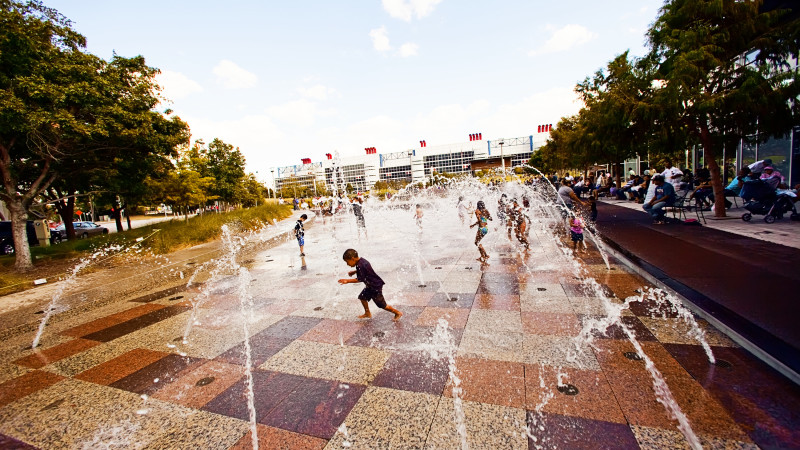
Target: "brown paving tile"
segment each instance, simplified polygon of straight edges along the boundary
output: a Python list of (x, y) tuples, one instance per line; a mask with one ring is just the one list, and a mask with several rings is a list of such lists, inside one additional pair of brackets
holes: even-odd
[(364, 322), (354, 322), (342, 320), (324, 319), (308, 331), (299, 338), (308, 341), (321, 342), (333, 344), (343, 344), (364, 325)]
[(392, 297), (392, 301), (399, 305), (403, 305), (419, 307), (427, 306), (431, 299), (433, 298), (434, 292), (401, 292)]
[(513, 294), (477, 294), (472, 308), (495, 310), (516, 311), (520, 311), (520, 296)]
[(371, 384), (375, 386), (383, 387), (416, 392), (423, 392), (440, 396), (449, 377), (448, 362), (445, 358), (435, 359), (425, 352), (396, 352), (391, 355)]
[(601, 281), (600, 282), (608, 287), (615, 296), (621, 299), (625, 299), (631, 296), (635, 296), (639, 295), (636, 291), (641, 289), (652, 285), (641, 277), (631, 274), (615, 274), (613, 275), (608, 275), (605, 280)]
[(81, 337), (124, 322), (148, 313), (164, 308), (166, 305), (146, 303), (130, 309), (95, 320), (63, 331), (59, 334), (76, 337)]
[(287, 316), (271, 325), (259, 333), (261, 335), (270, 336), (279, 338), (296, 339), (298, 338), (313, 328), (323, 320), (321, 318), (317, 318), (293, 316)]
[(491, 283), (487, 283), (481, 282), (478, 287), (476, 294), (490, 294), (495, 295), (499, 294), (504, 295), (520, 295), (520, 288), (519, 284), (511, 284)]
[(639, 449), (639, 445), (630, 427), (625, 424), (615, 423), (572, 416), (566, 416), (550, 413), (536, 414), (528, 411), (529, 443), (529, 449), (542, 448), (586, 450), (604, 449), (615, 450)]
[(518, 274), (519, 283), (531, 283), (535, 284), (540, 283), (551, 283), (559, 277), (560, 272), (550, 271), (536, 271), (530, 272), (526, 271)]
[[(677, 422), (671, 419), (662, 405), (657, 402), (651, 376), (644, 367), (644, 361), (628, 360), (623, 353), (635, 351), (633, 345), (626, 341), (602, 339), (595, 342), (598, 348), (597, 357), (609, 383), (630, 425), (637, 425), (671, 429), (675, 429)], [(651, 358), (662, 375), (673, 397), (689, 420), (696, 433), (710, 435), (725, 439), (747, 441), (748, 437), (734, 421), (721, 404), (707, 391), (657, 342), (642, 342), (641, 344), (646, 354)]]
[(418, 326), (437, 326), (439, 319), (445, 319), (451, 328), (463, 329), (466, 325), (469, 316), (470, 310), (465, 308), (452, 308), (426, 307), (419, 316), (414, 324)]
[[(256, 417), (258, 422), (286, 398), (298, 386), (309, 378), (300, 376), (271, 371), (253, 370), (253, 382), (254, 404), (256, 411)], [(243, 377), (229, 388), (202, 407), (203, 410), (213, 413), (248, 421), (249, 415), (247, 393), (247, 380)]]
[(52, 363), (79, 353), (100, 344), (100, 342), (81, 339), (76, 339), (42, 350), (34, 349), (32, 354), (14, 361), (14, 363), (29, 368), (38, 369)]
[[(624, 424), (626, 419), (603, 372), (598, 371), (567, 368), (557, 368), (545, 365), (525, 365), (525, 374), (526, 408), (533, 411), (545, 396), (542, 394), (552, 394), (552, 398), (548, 400), (542, 411), (557, 414)], [(563, 394), (558, 388), (560, 379), (562, 386), (568, 384), (576, 387), (579, 392), (575, 395), (567, 395), (567, 389)]]
[(337, 430), (358, 401), (366, 389), (366, 386), (312, 378), (308, 378), (301, 384), (263, 418), (259, 419), (259, 423), (324, 439), (329, 439), (334, 436)]
[(118, 357), (87, 370), (73, 377), (77, 379), (102, 385), (108, 385), (133, 373), (168, 355), (168, 353), (161, 352), (145, 349), (134, 349)]
[[(657, 341), (656, 337), (652, 334), (648, 328), (635, 316), (624, 316), (619, 319), (631, 330), (638, 341)], [(603, 339), (627, 340), (627, 335), (618, 324), (614, 324), (603, 330), (596, 330), (592, 332), (593, 336)], [(595, 318), (597, 316), (584, 315), (580, 315), (581, 322)]]
[(62, 376), (48, 372), (35, 370), (0, 384), (0, 408), (17, 400), (33, 393), (47, 388), (64, 379)]
[(217, 361), (209, 361), (191, 370), (171, 382), (167, 382), (154, 393), (151, 397), (197, 409), (198, 409), (230, 387), (244, 375), (244, 370), (242, 366), (228, 364)]
[[(251, 352), (251, 358), (253, 367), (257, 367), (291, 343), (294, 339), (286, 338), (282, 338), (266, 335), (263, 331), (250, 338)], [(246, 358), (244, 341), (214, 358), (216, 360), (242, 366), (246, 365)]]
[[(285, 430), (260, 424), (257, 424), (258, 449), (293, 450), (321, 450), (328, 444), (327, 440)], [(228, 450), (252, 450), (252, 436), (250, 431)]]
[(581, 330), (581, 322), (577, 315), (566, 313), (525, 312), (521, 312), (521, 316), (523, 331), (526, 334), (550, 335), (565, 336), (577, 336)]
[(179, 305), (172, 305), (142, 315), (124, 322), (114, 325), (93, 333), (83, 336), (84, 339), (89, 339), (104, 342), (108, 342), (117, 338), (141, 329), (186, 311), (190, 308)]
[[(525, 401), (525, 389), (524, 366), (520, 363), (473, 358), (464, 358), (458, 357), (456, 361), (456, 374), (461, 380), (460, 385), (462, 389), (461, 398), (466, 400), (518, 408), (524, 407)], [(452, 397), (453, 382), (449, 380), (444, 390), (445, 397)]]
[(157, 390), (165, 383), (169, 383), (180, 377), (182, 372), (187, 372), (200, 365), (205, 361), (198, 358), (169, 354), (164, 357), (133, 373), (110, 384), (109, 386), (120, 389), (139, 394), (152, 394)]
[(186, 291), (186, 285), (178, 285), (145, 295), (129, 300), (130, 302), (145, 303), (151, 302), (177, 293)]

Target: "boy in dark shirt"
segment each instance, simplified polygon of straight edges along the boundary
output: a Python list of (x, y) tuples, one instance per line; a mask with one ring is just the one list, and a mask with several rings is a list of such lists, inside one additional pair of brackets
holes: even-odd
[(345, 284), (362, 282), (366, 285), (358, 297), (366, 312), (358, 318), (371, 318), (371, 314), (368, 303), (372, 299), (378, 307), (393, 313), (395, 316), (393, 320), (398, 321), (403, 314), (392, 306), (387, 305), (382, 293), (382, 288), (385, 283), (375, 272), (368, 261), (359, 257), (357, 251), (353, 249), (349, 249), (344, 252), (343, 257), (348, 266), (355, 267), (355, 270), (348, 272), (348, 276), (356, 275), (356, 279), (341, 279), (337, 281), (341, 284)]
[(295, 236), (296, 236), (300, 249), (300, 256), (305, 256), (304, 251), (304, 228), (303, 223), (307, 218), (307, 214), (302, 214), (298, 220), (294, 229)]

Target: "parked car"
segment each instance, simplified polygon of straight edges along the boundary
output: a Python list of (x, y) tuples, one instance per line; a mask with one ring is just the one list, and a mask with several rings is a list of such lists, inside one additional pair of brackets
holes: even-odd
[[(108, 228), (104, 227), (93, 222), (73, 222), (73, 225), (77, 238), (86, 238), (101, 234), (108, 234), (109, 232)], [(51, 235), (51, 243), (58, 243), (67, 239), (66, 231), (63, 223), (50, 231)]]
[[(0, 254), (13, 254), (15, 250), (11, 225), (11, 221), (0, 221)], [(38, 244), (34, 223), (33, 221), (28, 221), (26, 226), (29, 245), (34, 246)]]

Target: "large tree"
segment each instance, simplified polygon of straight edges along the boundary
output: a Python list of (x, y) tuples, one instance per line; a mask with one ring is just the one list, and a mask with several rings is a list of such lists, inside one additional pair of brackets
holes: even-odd
[(663, 123), (679, 124), (686, 133), (701, 144), (711, 173), (715, 199), (715, 217), (725, 217), (723, 185), (718, 160), (721, 148), (751, 135), (760, 141), (784, 135), (798, 123), (799, 74), (791, 68), (791, 60), (797, 56), (800, 39), (800, 23), (797, 18), (788, 19), (784, 11), (763, 11), (763, 1), (711, 0), (670, 0), (662, 7), (658, 17), (647, 33), (652, 52), (647, 57), (653, 64), (661, 81), (653, 94), (652, 105), (661, 111)]
[(245, 159), (239, 149), (215, 137), (207, 147), (202, 140), (196, 141), (189, 154), (192, 168), (204, 177), (213, 177), (215, 182), (212, 192), (219, 200), (228, 203), (240, 202), (237, 196), (245, 177)]
[(132, 149), (149, 149), (171, 138), (160, 135), (160, 130), (185, 130), (185, 124), (176, 118), (169, 119), (151, 109), (159, 102), (154, 77), (158, 70), (147, 66), (142, 57), (124, 58), (115, 56), (110, 62), (84, 52), (85, 38), (73, 30), (69, 21), (55, 11), (36, 1), (22, 3), (11, 0), (0, 0), (0, 175), (2, 179), (1, 199), (9, 209), (16, 251), (16, 268), (20, 271), (30, 270), (32, 263), (25, 226), (29, 209), (35, 198), (46, 190), (59, 177), (77, 176), (75, 167), (87, 168), (102, 163), (107, 167), (121, 154)]

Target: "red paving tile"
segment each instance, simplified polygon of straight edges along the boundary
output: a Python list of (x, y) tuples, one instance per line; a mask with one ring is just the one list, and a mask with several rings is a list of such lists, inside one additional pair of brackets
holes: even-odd
[(41, 368), (49, 364), (74, 355), (100, 344), (100, 342), (81, 339), (76, 339), (42, 350), (36, 349), (29, 355), (13, 362), (16, 364), (35, 369)]
[(87, 370), (75, 376), (74, 378), (102, 385), (108, 385), (131, 374), (168, 355), (167, 353), (144, 349), (134, 349), (118, 357)]
[(520, 311), (520, 296), (513, 294), (477, 294), (472, 307), (478, 309), (512, 311)]
[(162, 358), (110, 384), (108, 386), (139, 394), (152, 394), (158, 390), (164, 383), (169, 383), (174, 381), (203, 363), (205, 360), (172, 354), (168, 354)]
[(470, 310), (462, 308), (452, 308), (426, 307), (419, 316), (414, 324), (418, 326), (427, 326), (434, 327), (438, 325), (438, 319), (445, 319), (448, 323), (448, 327), (462, 329), (465, 327), (469, 317)]
[(424, 352), (397, 352), (392, 354), (373, 381), (372, 385), (402, 390), (427, 393), (440, 396), (449, 377), (448, 362), (445, 358), (434, 359)]
[(188, 310), (188, 306), (176, 305), (171, 305), (142, 315), (126, 321), (83, 336), (83, 338), (103, 342), (109, 342), (115, 339), (177, 315)]
[(324, 319), (308, 331), (299, 338), (303, 340), (333, 344), (340, 344), (345, 342), (363, 326), (364, 322), (354, 322), (342, 320)]
[(48, 372), (35, 370), (0, 384), (0, 407), (4, 406), (33, 393), (47, 388), (64, 379), (62, 376)]
[(164, 308), (166, 305), (146, 303), (139, 306), (95, 320), (86, 323), (66, 330), (59, 334), (76, 337), (81, 337), (124, 322), (151, 312), (157, 310)]
[(576, 314), (560, 313), (526, 312), (521, 312), (521, 317), (523, 332), (527, 334), (544, 335), (569, 336), (577, 336), (581, 330), (581, 323), (579, 318)]
[[(462, 391), (461, 398), (466, 400), (518, 408), (525, 407), (525, 374), (523, 364), (511, 362), (488, 360), (476, 358), (456, 358), (456, 375), (460, 378)], [(452, 397), (452, 382), (448, 381), (443, 393), (448, 397)]]
[(194, 368), (171, 382), (165, 382), (151, 397), (197, 409), (198, 409), (230, 387), (244, 375), (244, 367), (216, 361), (210, 361)]
[[(321, 450), (328, 444), (327, 440), (314, 437), (260, 424), (257, 424), (256, 429), (259, 449), (292, 450)], [(249, 432), (244, 436), (233, 446), (229, 450), (253, 450), (251, 432)]]
[(539, 415), (528, 411), (529, 443), (529, 449), (540, 448), (587, 450), (606, 449), (610, 450), (615, 449), (623, 450), (640, 448), (633, 433), (628, 425), (578, 417), (547, 413)]
[[(256, 418), (259, 422), (301, 384), (309, 378), (277, 372), (258, 370), (252, 372), (253, 381), (254, 404), (256, 411)], [(203, 406), (202, 410), (247, 421), (249, 420), (247, 381), (244, 377)]]

